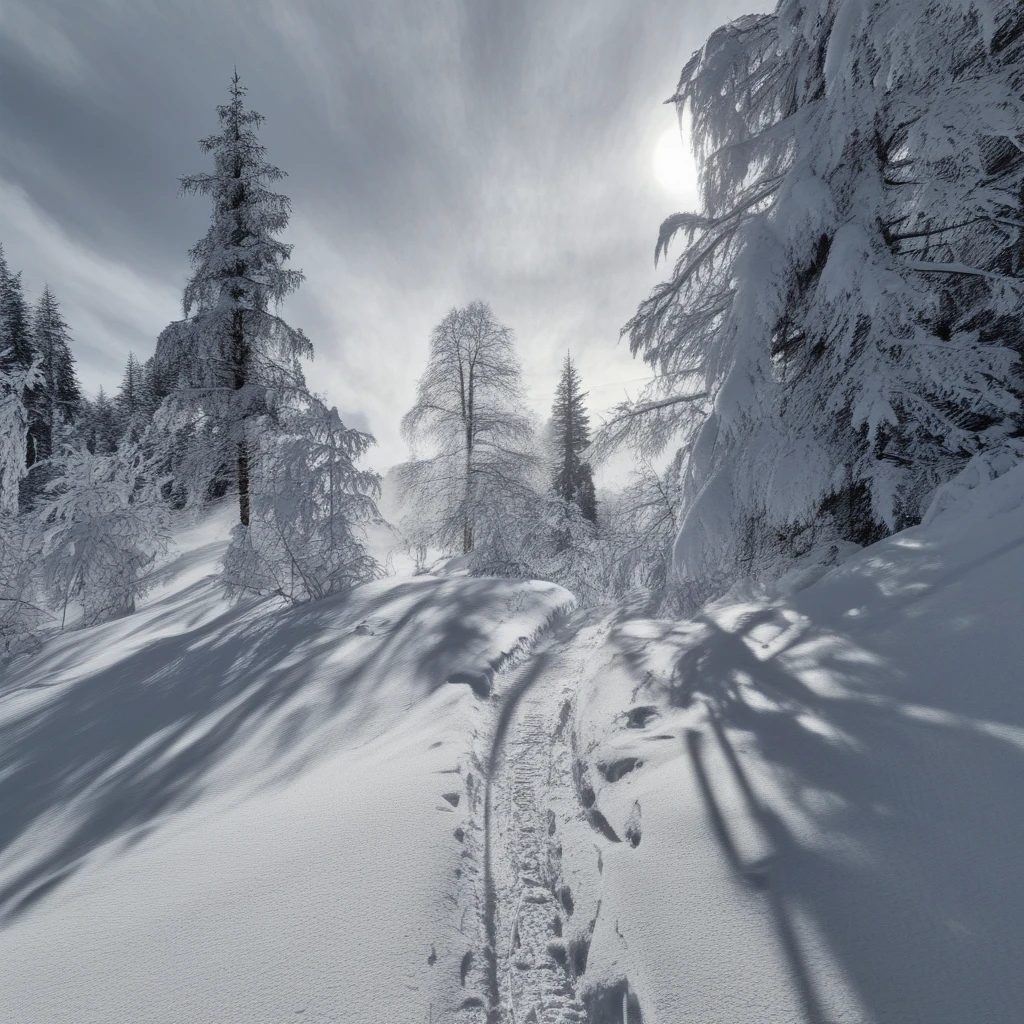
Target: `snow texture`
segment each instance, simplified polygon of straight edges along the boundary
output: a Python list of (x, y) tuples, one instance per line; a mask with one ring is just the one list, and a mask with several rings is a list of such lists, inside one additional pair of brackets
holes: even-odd
[(593, 1024), (636, 1024), (949, 1024), (1014, 1020), (1024, 1004), (1022, 871), (1024, 722), (1019, 584), (1024, 568), (1024, 466), (969, 480), (923, 525), (866, 548), (784, 598), (732, 594), (685, 622), (586, 612), (562, 618), (531, 650), (530, 639), (571, 599), (555, 585), (465, 577), (390, 578), (299, 608), (226, 604), (211, 574), (226, 545), (231, 507), (179, 536), (179, 552), (134, 615), (58, 638), (8, 664), (0, 686), (0, 1020), (16, 1022), (313, 1021)]
[(179, 538), (179, 552), (135, 615), (51, 640), (38, 654), (11, 662), (0, 679), (0, 935), (0, 1019), (13, 1024), (186, 1021), (440, 1021), (432, 983), (444, 933), (459, 929), (445, 885), (460, 855), (453, 834), (461, 815), (443, 795), (461, 790), (469, 740), (482, 712), (470, 688), (446, 682), (459, 673), (487, 673), (569, 597), (553, 585), (498, 580), (391, 579), (297, 609), (227, 604), (213, 575), (226, 547), (231, 504)]

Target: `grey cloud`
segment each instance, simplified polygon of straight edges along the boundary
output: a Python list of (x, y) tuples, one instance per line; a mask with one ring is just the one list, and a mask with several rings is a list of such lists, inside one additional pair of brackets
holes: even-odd
[[(551, 375), (568, 345), (609, 405), (622, 395), (610, 383), (644, 374), (617, 345), (618, 329), (655, 280), (650, 258), (657, 225), (676, 205), (653, 182), (649, 156), (658, 133), (672, 122), (663, 106), (688, 55), (721, 20), (768, 3), (732, 0), (717, 6), (642, 0), (344, 0), (155, 3), (144, 0), (5, 0), (9, 14), (0, 33), (0, 179), (18, 187), (88, 253), (125, 267), (125, 280), (153, 298), (151, 347), (161, 318), (177, 315), (165, 293), (179, 290), (187, 273), (187, 249), (206, 227), (208, 212), (201, 202), (177, 197), (177, 178), (206, 166), (196, 142), (213, 130), (233, 64), (248, 85), (251, 104), (268, 118), (262, 135), (272, 160), (289, 174), (282, 188), (293, 200), (295, 260), (309, 279), (284, 312), (308, 331), (317, 349), (315, 381), (351, 416), (364, 415), (381, 442), (378, 461), (385, 465), (403, 456), (397, 421), (411, 399), (432, 324), (451, 305), (482, 296), (516, 329), (537, 412), (550, 404)], [(110, 367), (130, 346), (138, 351), (142, 312), (126, 318), (103, 308), (118, 299), (100, 287), (50, 278), (58, 296), (73, 295), (68, 318), (78, 311), (111, 350), (106, 358), (83, 343), (78, 355), (87, 379), (118, 383)], [(17, 251), (8, 245), (10, 263), (45, 270), (51, 251)]]

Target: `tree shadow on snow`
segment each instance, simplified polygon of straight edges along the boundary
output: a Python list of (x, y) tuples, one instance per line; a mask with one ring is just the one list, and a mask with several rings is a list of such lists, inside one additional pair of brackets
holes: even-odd
[(452, 671), (478, 669), (495, 653), (489, 627), (507, 608), (510, 582), (486, 579), (453, 581), (424, 578), (397, 584), (392, 581), (284, 612), (249, 606), (222, 610), (212, 580), (201, 581), (128, 619), (61, 637), (36, 656), (19, 661), (0, 685), (0, 926), (15, 920), (82, 867), (107, 843), (133, 844), (166, 819), (203, 796), (227, 791), (236, 780), (216, 771), (245, 745), (246, 784), (251, 788), (277, 785), (325, 754), (380, 731), (401, 712), (442, 685)]
[[(1017, 541), (953, 571), (931, 562), (930, 574), (908, 573), (903, 587), (900, 567), (877, 566), (876, 578), (850, 581), (802, 594), (787, 607), (761, 607), (725, 625), (712, 613), (689, 625), (663, 624), (658, 638), (685, 637), (687, 645), (668, 684), (669, 698), (677, 706), (707, 705), (709, 725), (683, 738), (692, 782), (726, 862), (753, 899), (768, 901), (782, 958), (811, 1024), (828, 1024), (830, 1000), (807, 941), (809, 920), (864, 1007), (864, 1020), (883, 1024), (957, 1024), (1014, 1020), (1024, 1003), (1020, 952), (1024, 947), (1024, 827), (1024, 688), (1021, 684), (1021, 645), (1011, 627), (960, 613), (986, 604), (974, 568), (1021, 547)], [(716, 789), (724, 779), (708, 766), (713, 751), (772, 853), (758, 864), (744, 864)], [(979, 681), (960, 675), (956, 649), (985, 653), (989, 676)], [(643, 644), (630, 637), (620, 642), (626, 659), (643, 666)], [(876, 649), (899, 650), (903, 633), (913, 634), (895, 669)], [(755, 751), (749, 762), (732, 744), (739, 734)], [(946, 587), (941, 603), (927, 601)]]

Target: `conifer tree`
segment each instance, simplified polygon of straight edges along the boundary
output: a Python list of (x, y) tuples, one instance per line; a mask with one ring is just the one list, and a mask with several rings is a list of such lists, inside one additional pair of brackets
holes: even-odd
[(214, 172), (185, 176), (181, 181), (182, 194), (207, 196), (213, 203), (211, 227), (190, 252), (193, 270), (182, 299), (185, 318), (165, 329), (158, 343), (157, 363), (176, 372), (189, 389), (188, 399), (217, 430), (206, 435), (220, 446), (206, 454), (212, 472), (230, 459), (238, 487), (240, 524), (248, 526), (250, 515), (250, 456), (255, 422), (274, 421), (281, 403), (306, 388), (299, 359), (312, 356), (312, 345), (305, 335), (269, 310), (297, 288), (304, 278), (300, 271), (284, 268), (293, 248), (276, 237), (287, 226), (290, 210), (289, 199), (267, 188), (285, 174), (265, 160), (265, 148), (255, 134), (264, 117), (244, 107), (244, 89), (236, 70), (230, 86), (230, 102), (218, 107), (219, 132), (200, 141), (201, 150), (214, 158)]
[(152, 417), (159, 405), (173, 391), (173, 383), (165, 369), (152, 355), (142, 366), (143, 378), (143, 391), (145, 403), (145, 410), (148, 416)]
[(93, 401), (83, 401), (80, 429), (88, 451), (95, 454), (111, 454), (117, 450), (119, 437), (116, 409), (101, 385)]
[(117, 413), (120, 433), (129, 435), (133, 443), (138, 442), (144, 429), (151, 405), (148, 393), (149, 381), (142, 365), (131, 351), (127, 361), (120, 388), (114, 402)]
[(838, 539), (864, 544), (919, 520), (936, 488), (984, 453), (1011, 447), (1020, 412), (1017, 360), (1024, 295), (1020, 275), (1020, 200), (1024, 187), (1020, 139), (1024, 133), (1024, 8), (1014, 0), (888, 0), (780, 0), (773, 14), (745, 17), (715, 32), (684, 68), (674, 100), (680, 114), (690, 112), (701, 179), (701, 213), (677, 213), (664, 222), (655, 249), (656, 261), (678, 233), (686, 242), (666, 283), (657, 286), (626, 327), (631, 346), (658, 374), (640, 402), (621, 408), (614, 426), (633, 425), (632, 438), (649, 451), (683, 440), (681, 525), (673, 556), (679, 578), (698, 602), (728, 587), (739, 575), (772, 576), (817, 545), (829, 550)]
[(30, 320), (23, 294), (20, 271), (16, 274), (10, 272), (3, 250), (0, 245), (0, 350), (2, 362), (0, 369), (11, 370), (18, 369), (27, 370), (34, 360)]
[(56, 454), (60, 429), (74, 421), (82, 396), (75, 372), (70, 346), (70, 331), (60, 312), (59, 305), (50, 288), (46, 285), (34, 311), (32, 326), (32, 337), (43, 380), (33, 395), (31, 432), (35, 459), (47, 459)]
[[(19, 486), (27, 472), (25, 455), (29, 424), (26, 394), (42, 380), (36, 362), (27, 369), (0, 370), (0, 517), (17, 515), (19, 505)], [(6, 355), (0, 350), (0, 356)]]
[(551, 437), (555, 467), (553, 486), (556, 495), (564, 501), (575, 503), (586, 518), (592, 522), (596, 521), (596, 503), (591, 466), (581, 458), (590, 443), (589, 417), (584, 404), (585, 393), (581, 392), (581, 379), (569, 353), (565, 359), (552, 410)]

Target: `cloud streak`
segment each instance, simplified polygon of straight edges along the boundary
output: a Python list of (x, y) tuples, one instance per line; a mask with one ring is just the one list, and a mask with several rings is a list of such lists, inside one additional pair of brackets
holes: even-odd
[[(271, 159), (290, 174), (283, 184), (295, 211), (289, 238), (308, 281), (283, 312), (310, 335), (318, 352), (310, 380), (356, 424), (368, 423), (381, 443), (374, 460), (383, 468), (405, 456), (398, 427), (426, 358), (431, 326), (452, 306), (482, 297), (515, 329), (534, 411), (546, 415), (560, 360), (568, 347), (577, 359), (596, 412), (615, 403), (645, 372), (618, 343), (618, 331), (657, 279), (651, 256), (658, 223), (696, 198), (659, 187), (652, 163), (656, 142), (676, 118), (664, 104), (688, 55), (723, 18), (767, 5), (731, 0), (719, 7), (654, 0), (526, 0), (511, 5), (491, 0), (245, 0), (175, 3), (45, 0), (46, 17), (35, 14), (39, 0), (7, 0), (0, 42), (5, 94), (0, 129), (0, 180), (5, 181), (0, 231), (10, 262), (32, 281), (48, 280), (66, 306), (86, 387), (115, 386), (128, 348), (148, 356), (160, 328), (176, 315), (190, 246), (205, 230), (209, 211), (202, 202), (177, 197), (177, 178), (207, 166), (195, 141), (212, 130), (233, 64), (250, 88), (249, 99), (268, 118), (262, 134)], [(64, 53), (67, 73), (53, 72)]]

